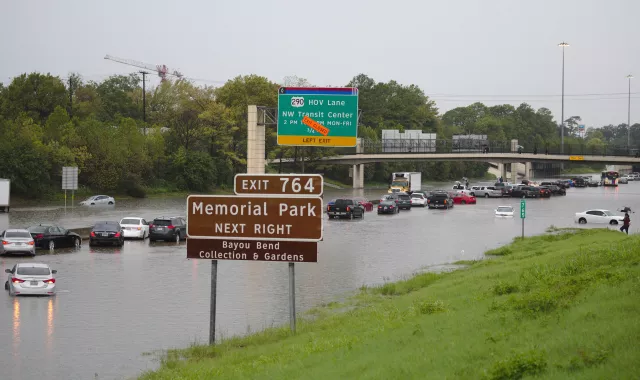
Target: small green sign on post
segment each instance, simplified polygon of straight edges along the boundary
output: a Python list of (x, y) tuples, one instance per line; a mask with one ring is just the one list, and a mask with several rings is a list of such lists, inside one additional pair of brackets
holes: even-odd
[(526, 200), (524, 199), (522, 199), (520, 203), (520, 215), (522, 222), (522, 237), (524, 240), (524, 228), (526, 213)]

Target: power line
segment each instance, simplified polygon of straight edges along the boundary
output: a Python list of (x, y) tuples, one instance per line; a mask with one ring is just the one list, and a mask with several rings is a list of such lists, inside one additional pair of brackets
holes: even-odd
[[(560, 97), (563, 95), (551, 94), (543, 94), (539, 95), (533, 94), (523, 94), (519, 95), (503, 94), (482, 95), (478, 95), (450, 94), (439, 93), (427, 94), (425, 93), (426, 96), (432, 97), (436, 97), (440, 96), (445, 97), (470, 97), (474, 98), (487, 97), (502, 97), (500, 98), (509, 97)], [(628, 95), (628, 91), (623, 93), (597, 93), (575, 94), (565, 94), (564, 97), (573, 96), (609, 96), (624, 95)], [(634, 95), (640, 94), (640, 92), (630, 93)]]

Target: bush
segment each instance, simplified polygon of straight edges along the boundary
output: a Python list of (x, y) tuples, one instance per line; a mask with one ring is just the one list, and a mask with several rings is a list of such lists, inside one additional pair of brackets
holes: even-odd
[(536, 375), (542, 373), (546, 369), (547, 363), (543, 353), (532, 350), (526, 353), (522, 353), (516, 354), (506, 359), (496, 362), (490, 371), (488, 378), (492, 380), (511, 380), (520, 379), (528, 375)]
[(485, 255), (504, 256), (512, 254), (513, 252), (511, 248), (507, 246), (503, 246), (495, 249), (490, 250), (486, 252), (485, 251)]

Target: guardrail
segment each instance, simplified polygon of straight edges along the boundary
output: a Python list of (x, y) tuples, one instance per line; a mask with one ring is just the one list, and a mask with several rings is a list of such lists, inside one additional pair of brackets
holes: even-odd
[[(565, 143), (563, 148), (558, 144), (551, 144), (540, 147), (528, 145), (513, 149), (511, 141), (454, 140), (445, 140), (441, 139), (431, 140), (393, 140), (377, 141), (362, 139), (362, 154), (377, 154), (438, 153), (516, 153), (560, 155), (593, 156), (627, 156), (640, 157), (640, 151), (637, 146), (620, 146), (609, 144), (590, 146), (586, 144), (573, 144)], [(354, 147), (344, 154), (356, 154)]]

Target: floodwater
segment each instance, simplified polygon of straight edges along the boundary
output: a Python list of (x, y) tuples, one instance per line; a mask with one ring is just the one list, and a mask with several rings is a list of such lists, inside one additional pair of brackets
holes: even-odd
[[(53, 254), (42, 252), (35, 258), (0, 257), (0, 273), (18, 262), (29, 261), (45, 262), (57, 271), (57, 296), (49, 298), (12, 298), (5, 292), (0, 293), (0, 341), (5, 349), (0, 357), (1, 377), (9, 379), (129, 379), (158, 366), (156, 355), (148, 355), (162, 349), (186, 347), (192, 342), (207, 342), (210, 292), (210, 261), (187, 260), (185, 244), (127, 241), (123, 248), (89, 248), (86, 243), (80, 250), (60, 250)], [(499, 205), (511, 205), (519, 209), (519, 199), (481, 199), (476, 205), (458, 205), (450, 210), (413, 209), (394, 215), (366, 214), (364, 220), (325, 220), (324, 241), (319, 243), (318, 263), (296, 263), (296, 301), (299, 312), (338, 299), (360, 287), (400, 279), (427, 267), (482, 257), (484, 251), (509, 242), (522, 233), (520, 217), (496, 219), (493, 210)], [(217, 338), (243, 334), (288, 322), (288, 284), (286, 263), (218, 261)], [(627, 205), (634, 210), (639, 207), (640, 181), (615, 188), (571, 188), (566, 197), (558, 196), (548, 199), (527, 199), (525, 235), (540, 234), (551, 225), (562, 227), (574, 227), (573, 214), (591, 208), (602, 208), (616, 211)], [(0, 214), (0, 228), (25, 226), (40, 221), (55, 221), (67, 227), (86, 227), (96, 220), (117, 220), (128, 215), (139, 215), (150, 219), (159, 215), (185, 215), (185, 199), (150, 199), (119, 203), (113, 208), (64, 210), (58, 207), (12, 208), (10, 215)], [(384, 190), (326, 190), (325, 199), (351, 194), (377, 199)], [(633, 234), (639, 231), (631, 213)]]

